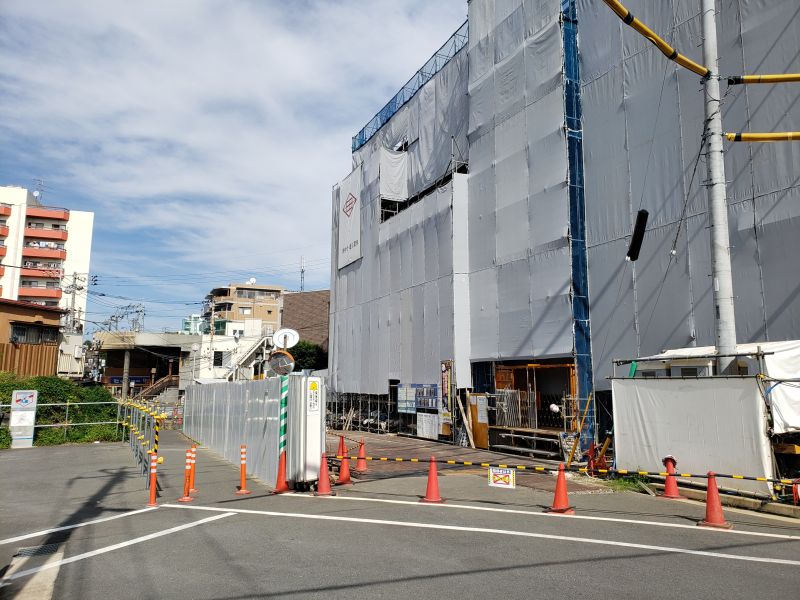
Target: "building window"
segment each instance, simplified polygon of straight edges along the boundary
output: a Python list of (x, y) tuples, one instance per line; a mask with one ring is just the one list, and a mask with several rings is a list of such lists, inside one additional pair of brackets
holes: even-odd
[(240, 314), (244, 315), (248, 315), (252, 314), (252, 308), (250, 307), (239, 307), (239, 310)]
[(11, 337), (11, 342), (21, 344), (53, 344), (58, 342), (58, 327), (52, 327), (23, 324), (12, 324)]
[(213, 366), (215, 367), (219, 367), (223, 366), (223, 352), (221, 351), (214, 351), (213, 362)]
[(267, 310), (267, 314), (270, 314), (271, 315), (273, 311), (271, 310)]

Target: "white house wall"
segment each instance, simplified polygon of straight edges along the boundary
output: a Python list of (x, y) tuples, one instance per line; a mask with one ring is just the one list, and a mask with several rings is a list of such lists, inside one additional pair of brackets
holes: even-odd
[[(714, 332), (705, 181), (706, 167), (702, 159), (689, 189), (693, 166), (699, 149), (703, 118), (702, 86), (697, 76), (669, 62), (648, 42), (621, 22), (601, 1), (578, 0), (579, 40), (581, 56), (587, 235), (595, 386), (607, 389), (612, 358), (652, 354), (664, 348), (714, 344)], [(724, 142), (738, 341), (797, 339), (800, 335), (800, 293), (795, 256), (800, 255), (800, 150), (792, 143), (754, 144)], [(800, 5), (794, 0), (723, 0), (717, 3), (720, 71), (724, 74), (800, 72)], [(734, 132), (797, 131), (800, 127), (796, 85), (727, 86), (723, 80), (723, 129)], [(689, 57), (701, 61), (699, 3), (694, 0), (646, 1), (627, 0), (625, 6)], [(624, 256), (639, 204), (651, 213), (640, 259), (624, 269)], [(675, 238), (677, 252), (665, 280), (664, 275)]]

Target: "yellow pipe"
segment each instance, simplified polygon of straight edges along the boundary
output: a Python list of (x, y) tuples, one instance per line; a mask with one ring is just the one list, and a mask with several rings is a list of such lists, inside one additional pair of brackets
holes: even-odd
[(754, 75), (732, 76), (728, 78), (728, 84), (731, 85), (747, 84), (774, 83), (779, 83), (800, 82), (800, 73), (790, 73), (786, 74), (776, 74)]
[(703, 77), (708, 77), (711, 73), (710, 69), (693, 61), (687, 57), (681, 54), (650, 29), (642, 22), (633, 16), (631, 12), (626, 8), (617, 0), (603, 0), (620, 19), (651, 42), (669, 59), (683, 67)]
[(800, 132), (780, 132), (778, 133), (726, 133), (725, 136), (728, 141), (739, 142), (765, 142), (788, 141), (800, 141)]

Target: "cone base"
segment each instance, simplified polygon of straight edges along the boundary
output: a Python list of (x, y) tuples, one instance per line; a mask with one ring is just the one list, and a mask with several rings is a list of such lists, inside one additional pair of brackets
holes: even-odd
[(316, 492), (316, 491), (312, 494), (316, 497), (334, 496), (337, 494), (336, 493), (332, 491), (324, 492)]
[(251, 491), (246, 489), (240, 489), (235, 492), (236, 495), (247, 495), (251, 494)]
[(554, 508), (550, 507), (545, 509), (544, 512), (547, 513), (570, 516), (575, 515), (574, 507), (558, 508)]
[(159, 505), (156, 503), (147, 503), (146, 506), (149, 507), (156, 507)]
[(178, 499), (177, 498), (177, 502), (187, 503), (190, 502), (191, 502), (195, 499), (189, 496), (185, 496)]
[(674, 495), (670, 495), (661, 493), (656, 495), (657, 498), (668, 499), (686, 499), (688, 498), (679, 494)]
[(444, 500), (440, 498), (438, 499), (433, 499), (423, 498), (418, 502), (423, 503), (439, 504), (444, 503)]
[(721, 529), (732, 529), (733, 525), (725, 520), (721, 523), (714, 523), (704, 520), (697, 523), (697, 526), (704, 527), (709, 527)]
[(200, 489), (192, 488), (188, 491), (191, 493), (198, 493)]
[(269, 494), (272, 495), (290, 494), (294, 493), (294, 491), (287, 487), (285, 488), (276, 488)]
[(363, 475), (367, 473), (369, 469), (365, 468), (361, 469), (357, 468), (355, 469), (354, 469), (353, 473), (357, 475)]
[(349, 480), (348, 481), (340, 482), (336, 482), (335, 485), (338, 486), (342, 486), (353, 485), (353, 482)]

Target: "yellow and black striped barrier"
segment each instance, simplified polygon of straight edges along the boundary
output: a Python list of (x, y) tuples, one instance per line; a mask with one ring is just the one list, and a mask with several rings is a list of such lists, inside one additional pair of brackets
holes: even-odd
[[(433, 462), (445, 465), (490, 468), (514, 469), (520, 471), (545, 472), (558, 472), (558, 466), (507, 464), (470, 461), (461, 461), (449, 459), (434, 459)], [(649, 471), (618, 469), (605, 469), (582, 467), (565, 467), (565, 471), (606, 475), (618, 475), (625, 476), (632, 475), (666, 477), (670, 474), (665, 471)], [(784, 484), (791, 485), (797, 482), (791, 479), (781, 479), (735, 474), (714, 473), (712, 474), (718, 478), (724, 478)], [(430, 463), (431, 458), (379, 457), (366, 456), (365, 461), (388, 462)], [(707, 479), (710, 473), (700, 474), (674, 472), (673, 476), (684, 478), (700, 478)], [(358, 456), (348, 456), (338, 455), (330, 457), (340, 460), (346, 459), (357, 460)]]

